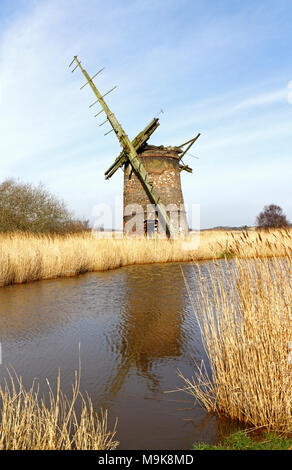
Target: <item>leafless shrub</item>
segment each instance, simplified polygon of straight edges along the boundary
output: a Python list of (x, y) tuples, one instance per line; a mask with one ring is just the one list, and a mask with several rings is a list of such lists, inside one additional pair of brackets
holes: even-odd
[(289, 223), (281, 207), (274, 204), (268, 205), (270, 206), (265, 206), (263, 211), (257, 216), (256, 220), (256, 224), (258, 228), (262, 229), (279, 228), (288, 227)]
[(65, 203), (54, 196), (41, 184), (35, 187), (27, 183), (18, 182), (12, 179), (7, 179), (0, 184), (0, 231), (4, 232), (23, 231), (35, 233), (67, 233), (80, 232), (88, 229), (88, 221), (82, 221), (73, 219), (72, 213), (66, 207)]

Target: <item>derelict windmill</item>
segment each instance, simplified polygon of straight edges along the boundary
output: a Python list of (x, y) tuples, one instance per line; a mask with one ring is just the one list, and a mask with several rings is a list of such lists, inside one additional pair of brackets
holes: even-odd
[[(143, 224), (139, 234), (152, 234), (162, 227), (167, 236), (175, 238), (180, 234), (187, 235), (188, 227), (181, 187), (180, 174), (182, 170), (192, 172), (191, 168), (181, 162), (184, 156), (201, 134), (177, 147), (156, 147), (147, 145), (147, 141), (159, 125), (158, 118), (154, 118), (150, 124), (131, 141), (103, 98), (117, 87), (113, 88), (102, 96), (92, 80), (104, 69), (99, 70), (96, 74), (90, 77), (75, 55), (69, 67), (75, 62), (76, 64), (72, 71), (73, 72), (79, 67), (87, 81), (81, 88), (82, 89), (89, 84), (97, 99), (89, 107), (99, 103), (102, 108), (95, 116), (96, 117), (102, 113), (106, 113), (106, 120), (99, 125), (109, 122), (112, 128), (106, 135), (114, 131), (123, 150), (105, 174), (107, 180), (121, 167), (124, 167), (124, 232), (130, 235), (129, 222), (134, 214), (129, 212), (129, 207), (140, 205)], [(153, 209), (149, 216), (149, 207)], [(185, 150), (181, 150), (183, 146), (187, 146)]]

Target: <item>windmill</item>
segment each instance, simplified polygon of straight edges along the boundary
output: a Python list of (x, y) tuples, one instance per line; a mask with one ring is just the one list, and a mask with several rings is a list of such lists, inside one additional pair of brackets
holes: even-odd
[[(75, 56), (69, 66), (76, 64), (72, 71), (73, 72), (79, 67), (86, 79), (86, 83), (81, 86), (82, 90), (88, 83), (97, 99), (91, 104), (90, 108), (97, 104), (101, 105), (102, 109), (95, 114), (95, 118), (105, 112), (106, 120), (99, 125), (110, 123), (112, 129), (103, 135), (107, 135), (114, 131), (123, 150), (105, 173), (105, 178), (109, 179), (119, 168), (124, 167), (124, 230), (127, 234), (128, 220), (130, 216), (127, 211), (127, 207), (140, 204), (142, 208), (142, 214), (146, 234), (157, 230), (158, 224), (163, 227), (167, 236), (175, 239), (182, 230), (185, 234), (188, 230), (184, 207), (179, 174), (182, 170), (192, 172), (191, 168), (182, 163), (182, 159), (200, 135), (199, 133), (192, 139), (177, 147), (159, 147), (147, 146), (147, 141), (160, 124), (157, 117), (152, 120), (150, 124), (131, 141), (114, 114), (105, 102), (104, 97), (113, 91), (115, 86), (102, 96), (92, 80), (104, 69), (100, 69), (92, 78), (82, 66), (80, 60)], [(148, 221), (148, 205), (154, 207), (154, 216)], [(167, 172), (168, 178), (164, 179), (156, 175)], [(151, 164), (147, 172), (148, 162), (154, 163), (154, 171)], [(168, 190), (172, 183), (173, 189), (173, 194)], [(183, 146), (187, 146), (185, 150), (181, 150)], [(180, 208), (176, 209), (178, 201)], [(173, 217), (175, 212), (177, 217)]]

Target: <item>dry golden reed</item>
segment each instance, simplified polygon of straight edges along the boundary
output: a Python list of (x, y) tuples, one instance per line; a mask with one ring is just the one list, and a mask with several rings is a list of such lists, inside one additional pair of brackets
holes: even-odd
[(214, 259), (226, 256), (251, 257), (270, 256), (284, 256), (292, 252), (292, 241), (291, 230), (275, 230), (267, 233), (230, 231), (203, 231), (193, 234), (186, 240), (157, 240), (117, 238), (105, 238), (97, 239), (90, 233), (62, 236), (40, 235), (25, 233), (0, 234), (0, 286), (16, 283), (22, 283), (37, 280), (61, 277), (75, 276), (85, 272), (102, 271), (135, 264), (177, 262)]
[[(221, 263), (212, 262), (206, 281), (200, 285), (200, 291), (197, 297), (193, 297), (189, 285), (185, 279), (194, 310), (202, 335), (204, 345), (210, 365), (197, 364), (194, 377), (186, 378), (179, 374), (186, 384), (185, 390), (193, 395), (207, 411), (241, 421), (249, 425), (292, 433), (292, 285), (291, 254), (285, 257), (240, 259), (238, 258)], [(244, 245), (237, 248), (244, 250)]]
[[(108, 430), (108, 421), (107, 412), (101, 412), (100, 416), (94, 411), (92, 403), (89, 397), (84, 398), (81, 394), (79, 388), (79, 382), (80, 376), (76, 373), (75, 382), (72, 388), (72, 398), (70, 399), (61, 392), (60, 385), (60, 373), (58, 377), (55, 393), (47, 380), (49, 394), (48, 403), (40, 397), (37, 384), (34, 382), (29, 390), (25, 389), (21, 379), (13, 371), (9, 371), (9, 381), (5, 381), (5, 386), (0, 388), (0, 405), (1, 409), (0, 432), (0, 450), (115, 450), (119, 443), (115, 438), (116, 432), (116, 424), (112, 432)], [(77, 417), (76, 408), (77, 400), (81, 401), (81, 409)]]

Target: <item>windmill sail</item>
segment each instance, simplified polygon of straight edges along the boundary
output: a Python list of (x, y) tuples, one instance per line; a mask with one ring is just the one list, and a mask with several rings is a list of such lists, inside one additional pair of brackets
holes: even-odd
[(172, 223), (164, 205), (161, 201), (158, 193), (153, 187), (150, 176), (149, 176), (137, 154), (135, 147), (135, 143), (131, 142), (127, 135), (121, 126), (114, 114), (109, 108), (103, 98), (115, 88), (112, 89), (104, 95), (101, 94), (93, 82), (93, 77), (91, 78), (81, 64), (76, 55), (70, 65), (75, 61), (77, 65), (74, 70), (79, 67), (95, 95), (97, 99), (91, 106), (97, 103), (101, 105), (107, 117), (107, 119), (116, 135), (123, 149), (123, 158), (127, 159), (136, 174), (139, 178), (151, 202), (155, 205), (161, 216), (165, 225), (167, 234), (172, 238), (176, 237), (177, 233)]

